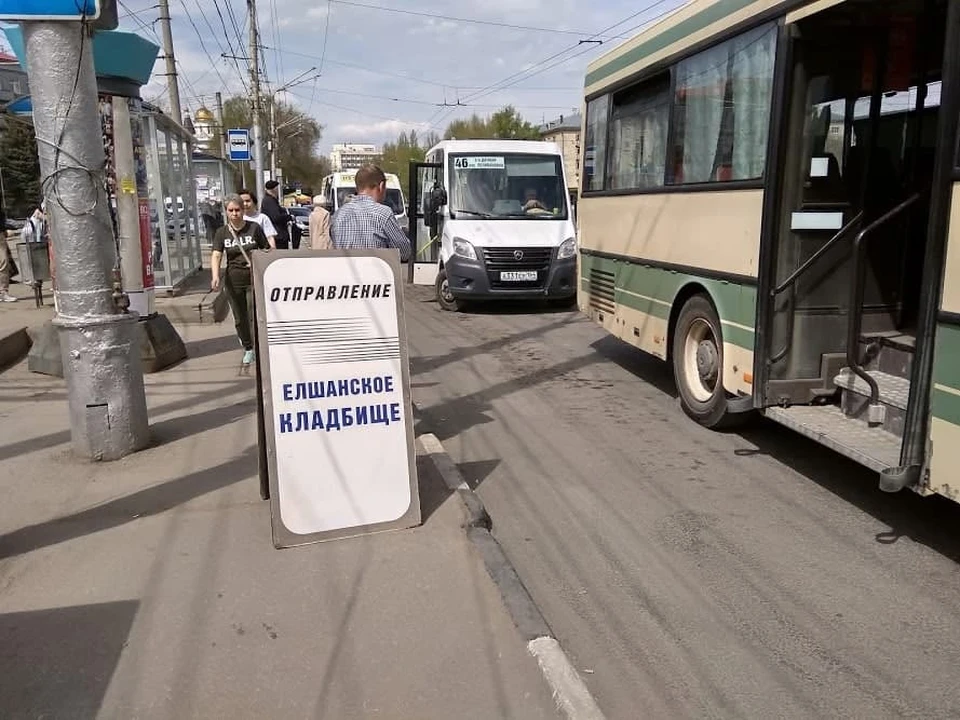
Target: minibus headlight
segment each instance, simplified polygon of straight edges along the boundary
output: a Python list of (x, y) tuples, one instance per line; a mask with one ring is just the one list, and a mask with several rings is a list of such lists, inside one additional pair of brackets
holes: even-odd
[(453, 238), (453, 246), (454, 254), (472, 260), (477, 260), (477, 254), (475, 249), (471, 243), (461, 238)]
[(569, 238), (560, 245), (558, 252), (558, 259), (567, 259), (575, 256), (577, 251), (576, 240), (575, 238)]

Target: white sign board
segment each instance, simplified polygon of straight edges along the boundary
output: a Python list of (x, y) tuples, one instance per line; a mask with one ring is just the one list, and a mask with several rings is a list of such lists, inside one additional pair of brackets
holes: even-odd
[(245, 129), (229, 129), (228, 135), (229, 159), (233, 161), (250, 161), (252, 157), (249, 131)]
[(456, 169), (504, 169), (505, 165), (505, 160), (503, 156), (462, 156), (454, 158), (454, 165)]
[(263, 428), (275, 546), (285, 547), (420, 524), (420, 513), (399, 258), (395, 251), (284, 251), (254, 254), (254, 266)]

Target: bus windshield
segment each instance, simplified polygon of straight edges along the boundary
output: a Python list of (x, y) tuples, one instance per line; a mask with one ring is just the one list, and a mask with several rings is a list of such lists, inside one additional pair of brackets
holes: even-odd
[[(386, 196), (383, 202), (383, 204), (391, 208), (395, 215), (402, 215), (405, 210), (402, 195), (400, 189), (391, 188), (387, 188)], [(356, 191), (355, 187), (339, 187), (337, 190), (337, 208), (341, 207), (350, 201), (356, 195)]]
[(451, 174), (450, 209), (453, 217), (476, 217), (492, 219), (566, 220), (568, 215), (567, 192), (564, 186), (561, 158), (556, 155), (511, 154), (465, 154), (451, 156)]

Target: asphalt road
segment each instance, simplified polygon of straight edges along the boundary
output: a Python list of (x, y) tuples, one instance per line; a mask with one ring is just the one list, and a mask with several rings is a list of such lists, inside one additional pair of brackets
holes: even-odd
[(542, 307), (493, 307), (464, 314), (441, 312), (428, 288), (407, 289), (407, 319), (415, 401), (420, 407), (419, 432), (435, 432), (480, 493), (493, 519), (494, 531), (554, 631), (609, 718), (696, 718), (960, 717), (960, 507), (942, 499), (880, 493), (873, 473), (764, 419), (734, 435), (702, 430), (680, 412), (668, 367), (610, 337), (574, 311), (552, 312)]

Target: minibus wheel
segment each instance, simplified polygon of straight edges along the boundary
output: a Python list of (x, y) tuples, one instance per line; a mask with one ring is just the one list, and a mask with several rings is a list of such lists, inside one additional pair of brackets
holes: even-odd
[(466, 304), (453, 296), (450, 290), (449, 281), (445, 269), (440, 269), (437, 276), (436, 283), (436, 295), (438, 303), (443, 310), (454, 312), (462, 310)]

